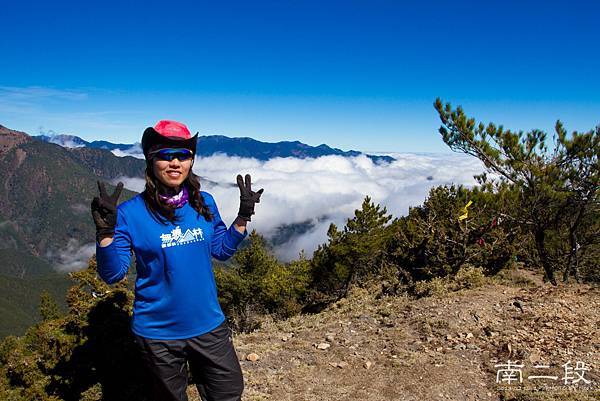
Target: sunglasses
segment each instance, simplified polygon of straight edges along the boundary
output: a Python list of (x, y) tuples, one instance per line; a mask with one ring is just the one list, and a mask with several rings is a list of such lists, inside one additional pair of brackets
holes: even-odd
[(194, 153), (190, 149), (182, 148), (164, 148), (149, 153), (149, 156), (155, 157), (160, 160), (169, 161), (176, 159), (180, 161), (184, 161), (188, 160), (193, 159)]

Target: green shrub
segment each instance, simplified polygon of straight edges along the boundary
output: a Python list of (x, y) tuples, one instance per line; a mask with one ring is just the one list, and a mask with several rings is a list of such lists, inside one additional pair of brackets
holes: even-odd
[[(461, 186), (451, 186), (433, 187), (422, 206), (410, 208), (409, 214), (394, 221), (391, 228), (393, 235), (388, 243), (386, 253), (390, 262), (408, 272), (414, 281), (425, 280), (457, 274), (460, 267), (466, 264), (481, 266), (485, 275), (494, 275), (506, 267), (521, 249), (522, 235), (518, 227), (503, 218), (505, 210), (509, 208), (514, 194), (509, 191), (494, 192), (488, 187), (468, 189)], [(465, 215), (465, 207), (470, 201), (470, 205), (466, 210), (466, 218), (459, 220), (460, 215)]]
[(479, 287), (487, 283), (487, 278), (484, 274), (482, 268), (469, 265), (464, 265), (459, 268), (457, 273), (452, 277), (452, 286), (454, 290), (467, 289)]
[(424, 297), (433, 296), (442, 297), (448, 294), (449, 289), (448, 286), (447, 279), (439, 277), (436, 277), (430, 280), (422, 280), (415, 283), (413, 291), (417, 297)]
[(300, 259), (286, 264), (280, 263), (268, 249), (264, 240), (255, 230), (249, 236), (249, 245), (235, 253), (233, 265), (226, 267), (220, 266), (215, 268), (215, 276), (219, 292), (219, 300), (224, 311), (231, 321), (235, 329), (242, 331), (252, 331), (260, 326), (261, 315), (268, 314), (272, 315), (276, 318), (283, 318), (291, 316), (301, 311), (305, 294), (310, 281), (310, 263), (302, 254)]

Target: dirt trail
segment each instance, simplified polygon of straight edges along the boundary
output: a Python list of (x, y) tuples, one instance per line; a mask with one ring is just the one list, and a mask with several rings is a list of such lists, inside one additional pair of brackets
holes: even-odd
[[(260, 331), (234, 337), (246, 381), (245, 401), (272, 400), (312, 400), (322, 401), (355, 400), (367, 401), (394, 400), (599, 400), (600, 394), (600, 288), (587, 285), (562, 284), (557, 287), (542, 283), (538, 276), (526, 271), (518, 271), (512, 282), (529, 283), (525, 288), (491, 281), (481, 287), (453, 292), (441, 297), (430, 297), (413, 300), (406, 297), (377, 297), (374, 291), (359, 290), (322, 313), (308, 316), (298, 316), (285, 321), (266, 323)], [(522, 377), (522, 383), (495, 383), (500, 365), (510, 361), (524, 366), (513, 368), (514, 378)], [(250, 353), (258, 354), (259, 359), (253, 362), (246, 360)], [(191, 400), (199, 399), (190, 386)], [(558, 378), (535, 378), (531, 376), (553, 376)], [(572, 380), (582, 377), (577, 384)]]

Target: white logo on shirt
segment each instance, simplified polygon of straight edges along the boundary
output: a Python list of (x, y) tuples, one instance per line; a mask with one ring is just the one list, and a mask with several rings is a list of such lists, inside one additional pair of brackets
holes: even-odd
[(169, 233), (164, 233), (160, 235), (162, 242), (162, 248), (170, 247), (174, 246), (183, 245), (204, 240), (203, 236), (203, 232), (201, 228), (187, 229), (185, 233), (182, 232), (179, 226), (178, 226)]

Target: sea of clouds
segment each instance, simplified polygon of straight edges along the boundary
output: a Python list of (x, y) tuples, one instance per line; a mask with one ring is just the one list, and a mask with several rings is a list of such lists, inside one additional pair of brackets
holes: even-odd
[[(309, 222), (311, 227), (306, 233), (291, 238), (287, 243), (276, 246), (276, 256), (282, 261), (297, 259), (302, 249), (309, 258), (319, 245), (327, 241), (327, 231), (331, 222), (341, 228), (360, 206), (367, 195), (395, 217), (406, 215), (410, 207), (422, 204), (431, 188), (439, 185), (462, 184), (466, 186), (477, 185), (473, 176), (485, 170), (482, 163), (476, 158), (457, 153), (438, 154), (392, 153), (380, 154), (395, 157), (395, 162), (377, 164), (364, 155), (354, 157), (326, 156), (315, 158), (274, 158), (267, 161), (216, 154), (210, 157), (195, 158), (193, 171), (201, 177), (202, 189), (213, 194), (223, 219), (229, 226), (236, 217), (239, 205), (239, 190), (236, 183), (236, 174), (251, 174), (253, 190), (265, 189), (248, 229), (255, 229), (266, 238), (274, 238), (280, 226)], [(59, 271), (73, 271), (85, 266), (95, 250), (95, 244), (80, 244), (74, 238), (65, 249), (52, 255)], [(122, 181), (127, 188), (140, 193), (144, 187), (144, 180), (136, 177), (119, 177), (111, 183)], [(140, 148), (134, 147), (129, 151), (113, 151), (118, 156), (131, 156), (143, 158)], [(74, 212), (90, 213), (86, 206)]]
[[(236, 174), (251, 174), (253, 191), (264, 187), (264, 192), (248, 227), (269, 238), (275, 236), (278, 226), (310, 222), (312, 227), (309, 231), (276, 248), (275, 252), (282, 262), (297, 258), (302, 249), (309, 258), (316, 248), (327, 240), (327, 230), (331, 222), (341, 228), (360, 206), (367, 195), (395, 217), (407, 214), (409, 207), (421, 204), (431, 188), (439, 185), (462, 184), (468, 186), (477, 185), (473, 176), (482, 172), (485, 168), (476, 158), (457, 153), (441, 154), (385, 153), (397, 160), (391, 163), (376, 164), (364, 154), (356, 157), (326, 156), (315, 158), (274, 158), (267, 161), (216, 154), (210, 157), (196, 158), (192, 170), (201, 177), (202, 189), (211, 193), (216, 201), (223, 220), (229, 225), (235, 218), (239, 205), (239, 190), (236, 184)], [(122, 181), (128, 189), (140, 192), (144, 189), (144, 180), (139, 178), (121, 177), (112, 182)], [(143, 158), (134, 148), (131, 153), (116, 151), (119, 156), (130, 155)]]

